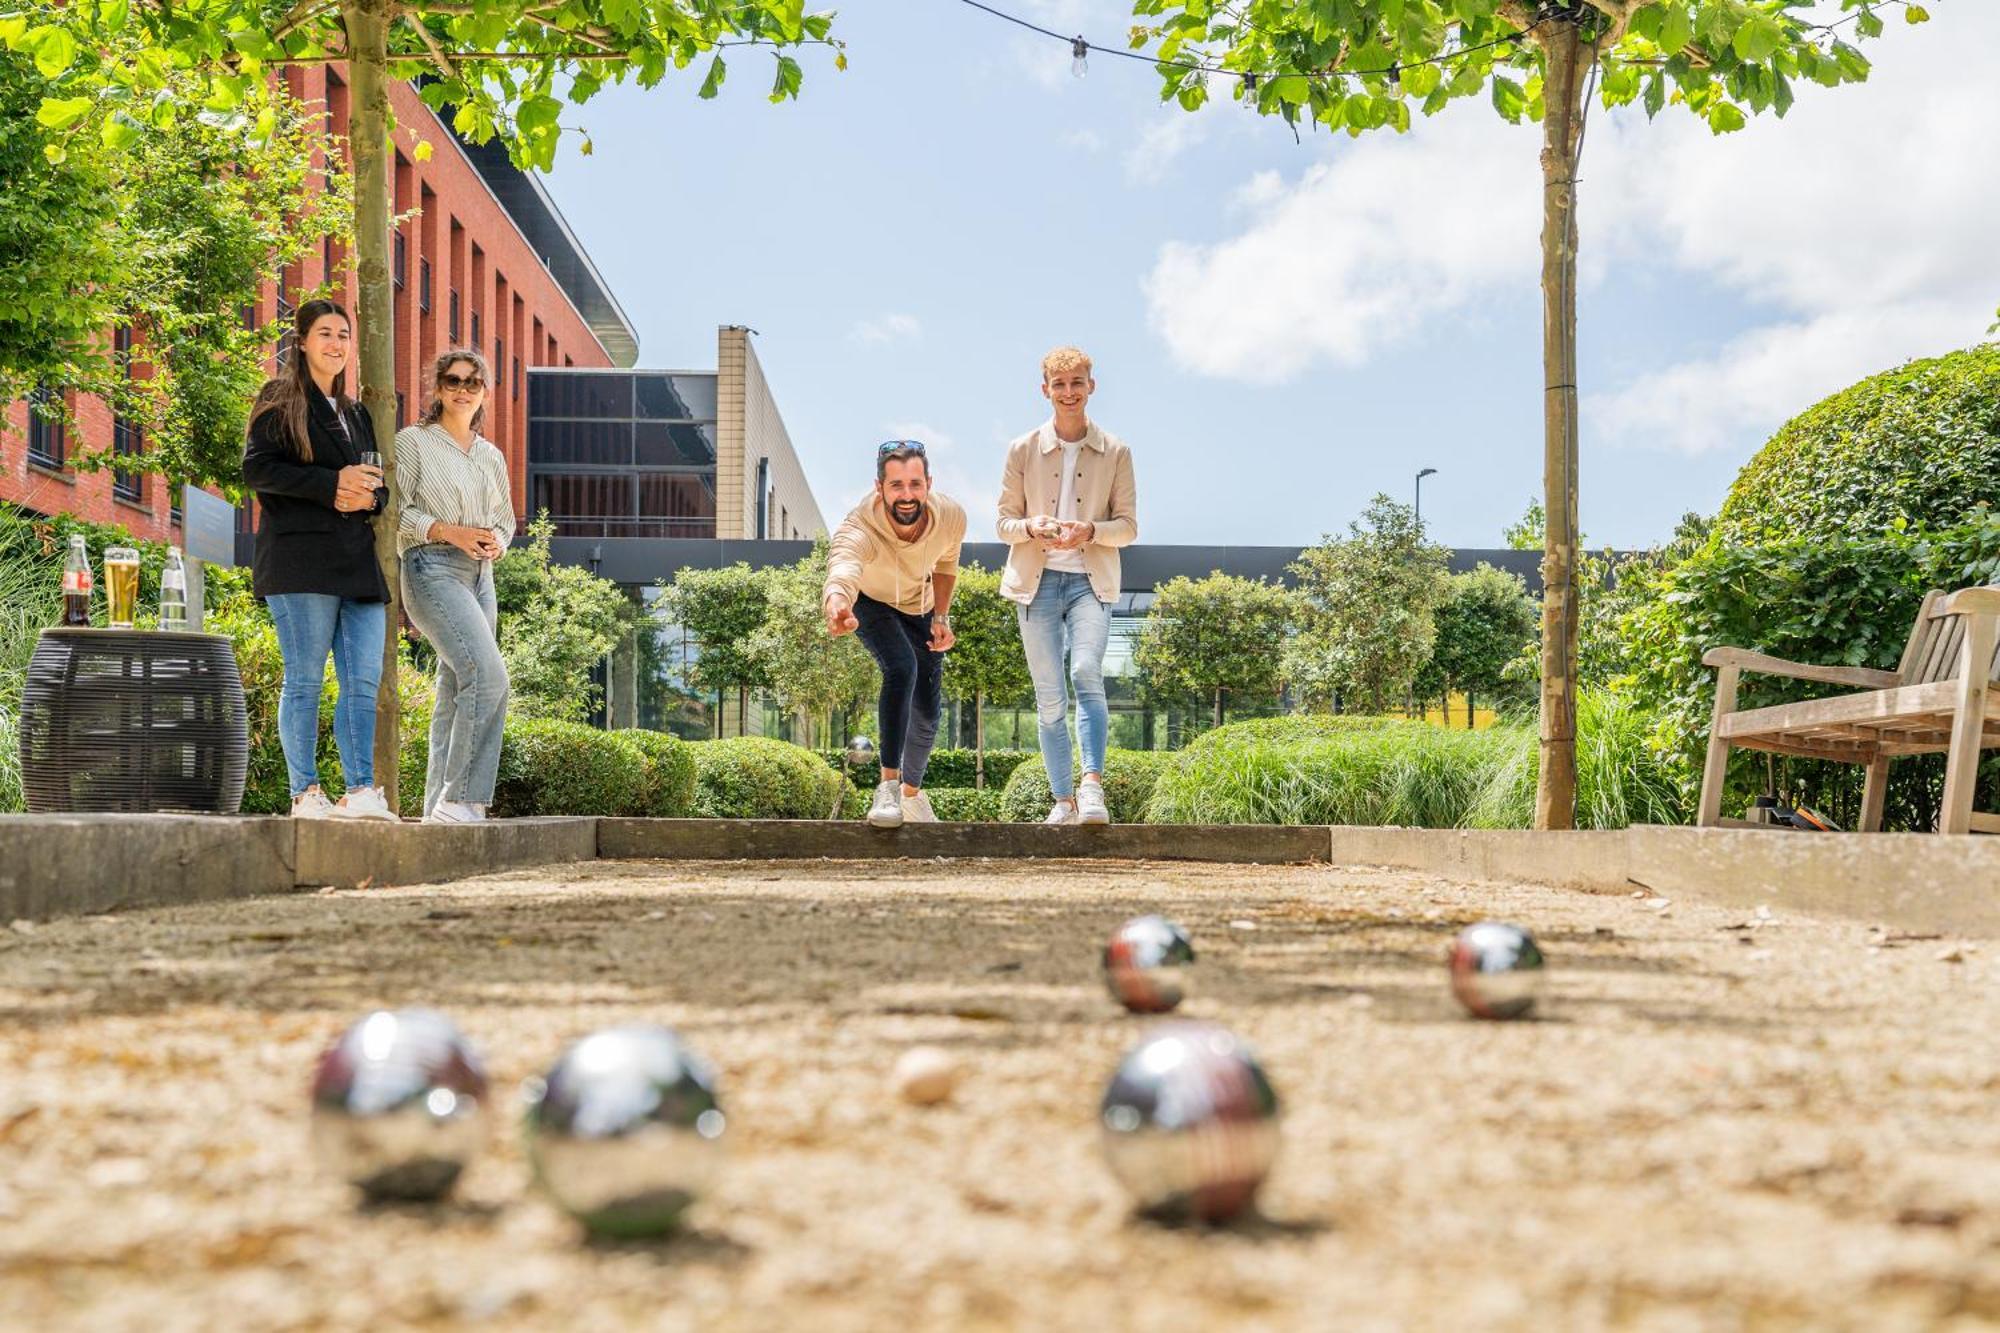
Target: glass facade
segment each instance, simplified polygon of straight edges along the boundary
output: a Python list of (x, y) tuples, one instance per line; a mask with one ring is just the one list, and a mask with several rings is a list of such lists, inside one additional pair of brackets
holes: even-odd
[(560, 537), (709, 538), (716, 532), (716, 375), (611, 370), (529, 370), (528, 480), (530, 513), (547, 511)]

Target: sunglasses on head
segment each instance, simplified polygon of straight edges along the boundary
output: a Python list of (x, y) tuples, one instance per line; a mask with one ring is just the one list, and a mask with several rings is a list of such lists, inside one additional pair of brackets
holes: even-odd
[(891, 440), (882, 442), (878, 447), (878, 459), (898, 450), (907, 450), (919, 456), (926, 456), (926, 450), (923, 442), (915, 440)]
[(462, 375), (450, 371), (439, 377), (438, 383), (441, 390), (448, 391), (457, 391), (463, 389), (480, 389), (484, 387), (483, 378), (477, 373)]

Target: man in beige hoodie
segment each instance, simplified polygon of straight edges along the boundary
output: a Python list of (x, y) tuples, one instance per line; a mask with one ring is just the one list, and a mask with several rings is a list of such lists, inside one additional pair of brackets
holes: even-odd
[[(1006, 457), (997, 531), (1010, 548), (1000, 593), (1017, 604), (1020, 631), (1034, 685), (1040, 743), (1054, 799), (1047, 824), (1109, 823), (1101, 775), (1108, 738), (1109, 715), (1102, 674), (1113, 605), (1120, 595), (1120, 549), (1136, 540), (1136, 489), (1130, 448), (1090, 419), (1085, 408), (1096, 386), (1089, 357), (1076, 347), (1058, 347), (1042, 359), (1042, 391), (1054, 410), (1051, 419), (1010, 443)], [(1068, 657), (1067, 683), (1074, 685), (1082, 778), (1074, 787), (1064, 658)]]
[(878, 446), (876, 488), (869, 498), (850, 512), (832, 538), (822, 606), (830, 635), (856, 632), (881, 669), (882, 683), (878, 704), (880, 780), (867, 817), (874, 827), (895, 828), (905, 821), (934, 822), (936, 818), (921, 787), (940, 716), (942, 656), (955, 642), (948, 615), (967, 518), (958, 504), (930, 490), (930, 471), (923, 443), (897, 439)]

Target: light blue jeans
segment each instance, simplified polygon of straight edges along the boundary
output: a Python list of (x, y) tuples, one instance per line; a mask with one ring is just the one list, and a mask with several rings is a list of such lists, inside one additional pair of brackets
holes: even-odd
[(356, 601), (329, 594), (276, 594), (265, 599), (275, 626), (284, 665), (278, 713), (279, 738), (287, 766), (291, 796), (297, 796), (318, 781), (316, 761), (319, 708), (329, 651), (333, 656), (338, 684), (333, 730), (347, 789), (374, 786), (373, 753), (376, 699), (382, 672), (386, 607), (384, 603)]
[(423, 811), (427, 816), (441, 799), (483, 806), (491, 801), (499, 766), (509, 682), (497, 642), (497, 611), (491, 562), (476, 560), (447, 544), (435, 543), (413, 549), (402, 557), (402, 583), (406, 613), (437, 653), (438, 669), (434, 710), (430, 729)]
[(1077, 704), (1077, 730), (1083, 773), (1101, 772), (1107, 743), (1109, 719), (1102, 670), (1111, 625), (1111, 607), (1097, 598), (1085, 573), (1045, 569), (1031, 603), (1017, 608), (1020, 632), (1033, 682), (1037, 708), (1039, 741), (1054, 797), (1066, 800), (1074, 795), (1072, 753), (1068, 721), (1069, 699), (1064, 670), (1065, 649), (1069, 659), (1068, 682), (1073, 682)]

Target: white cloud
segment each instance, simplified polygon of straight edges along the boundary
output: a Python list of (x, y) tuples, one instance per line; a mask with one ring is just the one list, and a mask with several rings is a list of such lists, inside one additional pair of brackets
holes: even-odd
[(1086, 153), (1093, 154), (1103, 151), (1106, 145), (1104, 138), (1098, 131), (1090, 129), (1071, 129), (1060, 135), (1060, 141), (1063, 145)]
[(1144, 128), (1138, 141), (1124, 156), (1125, 179), (1136, 184), (1152, 184), (1164, 179), (1176, 161), (1190, 148), (1202, 141), (1213, 118), (1189, 114), (1174, 104), (1162, 117), (1155, 119)]
[[(1876, 66), (1868, 84), (1828, 90), (1807, 86), (1787, 119), (1755, 118), (1744, 132), (1718, 138), (1677, 108), (1649, 123), (1637, 111), (1593, 120), (1583, 162), (1581, 259), (1585, 283), (1643, 264), (1675, 283), (1720, 286), (1769, 311), (1746, 328), (1738, 316), (1699, 353), (1586, 398), (1586, 425), (1596, 437), (1690, 450), (1749, 444), (1825, 392), (1873, 370), (1977, 340), (2000, 299), (2000, 174), (1977, 164), (2000, 161), (2000, 81), (1981, 78), (1962, 55), (2000, 43), (2000, 6), (1938, 6), (1929, 25), (1897, 25), (1866, 48)], [(1216, 243), (1164, 245), (1145, 284), (1153, 325), (1179, 363), (1205, 373), (1258, 382), (1283, 381), (1321, 362), (1354, 367), (1501, 292), (1532, 292), (1538, 279), (1539, 133), (1503, 123), (1481, 102), (1457, 107), (1405, 136), (1366, 137), (1290, 181), (1266, 171), (1250, 179), (1230, 201), (1236, 233)]]
[(922, 335), (922, 325), (916, 316), (903, 313), (887, 313), (876, 318), (858, 321), (850, 330), (848, 336), (850, 340), (870, 345), (882, 345), (901, 340), (914, 340)]

